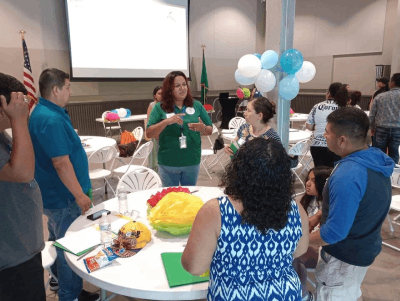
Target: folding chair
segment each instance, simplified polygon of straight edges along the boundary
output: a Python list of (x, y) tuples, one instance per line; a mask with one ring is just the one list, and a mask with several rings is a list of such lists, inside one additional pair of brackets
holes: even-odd
[(132, 170), (123, 175), (119, 182), (117, 186), (117, 191), (122, 185), (126, 189), (128, 193), (137, 191), (153, 189), (154, 188), (158, 188), (162, 187), (162, 183), (160, 178), (157, 173), (149, 168), (143, 167), (138, 169)]
[(105, 136), (106, 138), (109, 133), (112, 138), (112, 130), (119, 130), (121, 134), (121, 127), (119, 121), (117, 121), (118, 126), (116, 126), (106, 125), (105, 120), (105, 115), (111, 111), (105, 111), (102, 115), (102, 119), (103, 127), (105, 132)]
[(295, 196), (302, 194), (305, 192), (305, 187), (304, 183), (301, 179), (300, 176), (300, 172), (298, 175), (297, 170), (298, 170), (303, 167), (302, 163), (300, 163), (302, 159), (305, 155), (307, 153), (308, 139), (307, 140), (303, 140), (298, 142), (288, 150), (288, 154), (291, 155), (296, 155), (300, 158), (299, 162), (296, 167), (291, 168), (291, 170), (294, 175), (300, 182), (303, 187), (303, 191), (300, 193), (296, 193)]
[[(136, 149), (139, 149), (139, 147), (143, 137), (144, 131), (142, 127), (138, 126), (132, 132), (135, 138), (138, 142)], [(125, 165), (125, 161), (122, 159), (126, 159), (125, 158), (118, 156), (120, 155), (119, 152), (118, 152), (115, 158), (116, 160), (124, 165)], [(114, 163), (115, 162), (113, 162), (112, 167)]]
[[(395, 167), (393, 173), (391, 177), (392, 188), (400, 188), (400, 167)], [(400, 211), (400, 195), (396, 195), (392, 197), (390, 206), (390, 210)], [(388, 211), (387, 217), (390, 229), (391, 232), (394, 233), (393, 224), (400, 225), (397, 221), (400, 217), (400, 214), (397, 216), (392, 220), (390, 216)], [(388, 247), (400, 252), (400, 248), (385, 242), (382, 242), (382, 244)]]

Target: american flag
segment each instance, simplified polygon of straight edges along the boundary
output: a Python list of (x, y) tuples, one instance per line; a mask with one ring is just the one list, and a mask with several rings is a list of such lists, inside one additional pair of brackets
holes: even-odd
[(30, 62), (28, 50), (24, 38), (22, 38), (23, 53), (24, 57), (24, 61), (23, 78), (24, 78), (23, 82), (28, 92), (28, 96), (30, 96), (30, 101), (29, 106), (30, 112), (35, 107), (37, 102), (36, 91), (34, 84)]

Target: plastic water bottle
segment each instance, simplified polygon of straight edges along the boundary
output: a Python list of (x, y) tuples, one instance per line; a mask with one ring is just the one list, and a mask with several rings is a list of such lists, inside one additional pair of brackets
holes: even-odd
[(118, 198), (119, 208), (119, 213), (126, 216), (127, 214), (128, 216), (128, 207), (127, 196), (127, 192), (124, 187), (125, 186), (121, 186), (118, 190), (117, 194)]
[(110, 221), (107, 215), (107, 212), (103, 212), (99, 224), (101, 239), (101, 243), (103, 248), (105, 248), (111, 246), (112, 242), (112, 238), (111, 227)]

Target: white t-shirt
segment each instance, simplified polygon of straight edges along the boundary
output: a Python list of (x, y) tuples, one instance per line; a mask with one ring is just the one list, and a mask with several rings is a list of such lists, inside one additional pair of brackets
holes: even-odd
[(323, 136), (327, 122), (326, 120), (328, 115), (340, 107), (338, 105), (333, 99), (329, 99), (315, 105), (310, 112), (307, 121), (307, 123), (311, 125), (315, 125), (314, 136), (311, 146), (323, 147), (327, 147), (326, 139)]

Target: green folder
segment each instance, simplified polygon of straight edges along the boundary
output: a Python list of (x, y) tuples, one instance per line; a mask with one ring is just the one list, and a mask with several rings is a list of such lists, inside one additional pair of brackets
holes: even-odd
[(54, 242), (54, 246), (59, 248), (74, 255), (79, 256), (83, 255), (84, 254), (90, 250), (92, 249), (92, 247), (82, 251), (76, 254), (72, 252), (60, 244), (56, 242)]
[(161, 254), (161, 256), (166, 274), (168, 282), (170, 288), (191, 284), (200, 283), (210, 281), (208, 276), (204, 277), (196, 276), (192, 275), (186, 271), (184, 269), (181, 263), (182, 252), (166, 252)]

